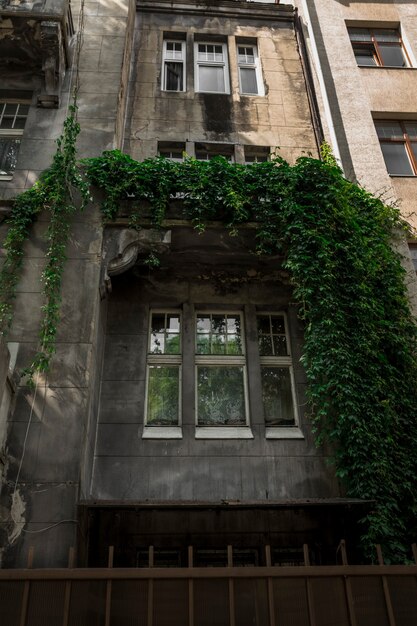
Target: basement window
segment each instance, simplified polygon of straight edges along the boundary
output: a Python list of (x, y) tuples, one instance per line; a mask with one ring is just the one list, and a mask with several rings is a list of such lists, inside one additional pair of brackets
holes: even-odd
[(196, 92), (215, 93), (221, 93), (230, 94), (230, 88), (227, 49), (226, 43), (204, 42), (195, 42), (194, 46), (195, 54), (195, 82)]
[(234, 144), (202, 143), (195, 143), (195, 155), (197, 160), (206, 161), (213, 159), (215, 157), (222, 156), (232, 163), (234, 160)]
[(403, 68), (411, 66), (402, 41), (399, 30), (393, 29), (349, 28), (348, 30), (356, 60), (359, 66), (370, 66), (389, 67)]
[(270, 146), (259, 146), (245, 145), (244, 148), (245, 164), (251, 164), (257, 162), (266, 162), (270, 160)]
[(9, 100), (0, 100), (0, 180), (11, 180), (14, 171), (16, 167), (18, 155), (25, 125), (29, 111), (29, 102), (23, 100), (11, 99)]
[(158, 142), (158, 155), (165, 158), (175, 161), (181, 162), (184, 160), (185, 148), (185, 142), (165, 142), (161, 141), (163, 142)]

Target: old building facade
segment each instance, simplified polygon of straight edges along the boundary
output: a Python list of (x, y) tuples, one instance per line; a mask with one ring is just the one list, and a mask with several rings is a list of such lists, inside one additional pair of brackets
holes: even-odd
[[(46, 220), (40, 216), (26, 249), (23, 275), (18, 288), (13, 325), (7, 339), (10, 359), (4, 347), (2, 356), (4, 388), (0, 428), (2, 451), (2, 564), (7, 567), (24, 567), (30, 545), (35, 547), (35, 564), (40, 567), (65, 566), (69, 547), (77, 545), (79, 565), (105, 566), (109, 544), (115, 546), (115, 565), (141, 566), (152, 544), (156, 563), (182, 565), (192, 544), (199, 564), (227, 563), (227, 545), (235, 546), (235, 558), (248, 565), (264, 564), (263, 545), (271, 544), (274, 563), (304, 563), (303, 543), (311, 546), (310, 558), (317, 563), (334, 561), (340, 538), (356, 539), (355, 520), (362, 515), (367, 503), (347, 499), (327, 462), (328, 451), (316, 447), (306, 408), (305, 377), (301, 364), (302, 330), (288, 277), (280, 268), (280, 258), (258, 259), (246, 251), (254, 233), (248, 228), (232, 239), (222, 225), (213, 223), (202, 236), (175, 213), (158, 233), (145, 225), (138, 233), (127, 230), (125, 214), (104, 229), (95, 203), (75, 219), (64, 278), (62, 316), (51, 372), (32, 390), (17, 376), (35, 353), (42, 306), (39, 279), (44, 263)], [(65, 2), (5, 3), (0, 12), (0, 157), (0, 199), (4, 215), (16, 193), (31, 186), (50, 162), (75, 88), (78, 96), (79, 157), (94, 156), (107, 149), (120, 148), (139, 161), (151, 157), (210, 159), (218, 155), (240, 164), (263, 161), (278, 153), (292, 163), (301, 155), (317, 155), (323, 135), (330, 143), (347, 177), (400, 203), (405, 217), (414, 221), (417, 177), (416, 42), (417, 16), (413, 3), (383, 2), (376, 21), (374, 4), (326, 0), (301, 2), (298, 10), (284, 2), (140, 0), (136, 3), (107, 0), (71, 6)], [(161, 267), (151, 271), (144, 260), (152, 246), (160, 253)], [(410, 262), (410, 293), (416, 290)]]

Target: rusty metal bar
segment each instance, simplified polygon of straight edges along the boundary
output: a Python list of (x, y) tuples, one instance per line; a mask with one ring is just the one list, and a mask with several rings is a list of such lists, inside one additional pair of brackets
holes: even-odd
[[(154, 589), (153, 578), (147, 577), (149, 578), (148, 583), (148, 595), (147, 618), (147, 626), (153, 626), (153, 601)], [(148, 564), (149, 568), (154, 568), (154, 547), (149, 545), (148, 558)]]
[[(64, 604), (63, 617), (63, 626), (68, 626), (69, 620), (70, 605), (71, 593), (72, 581), (67, 579), (65, 586)], [(68, 568), (73, 568), (75, 563), (75, 552), (73, 547), (70, 547), (69, 551), (68, 564)]]
[[(235, 626), (235, 607), (234, 584), (233, 577), (229, 577), (228, 586), (229, 584), (229, 622), (230, 626)], [(233, 549), (231, 545), (227, 545), (227, 556), (228, 568), (233, 568)]]
[[(389, 588), (388, 581), (385, 575), (382, 575), (382, 582), (387, 611), (390, 626), (396, 626), (396, 623), (393, 610)], [(380, 544), (377, 544), (376, 547), (377, 555), (379, 566), (384, 566), (384, 563), (382, 551)]]
[[(20, 620), (20, 626), (26, 626), (28, 606), (30, 587), (30, 579), (26, 579), (25, 581), (23, 593)], [(28, 569), (32, 568), (34, 555), (34, 550), (33, 546), (29, 547), (28, 556), (27, 567)]]
[[(268, 577), (267, 581), (268, 597), (269, 619), (269, 626), (275, 626), (275, 613), (274, 600), (273, 581), (271, 577)], [(265, 545), (265, 552), (266, 566), (271, 569), (272, 566), (271, 551), (270, 545)]]
[[(111, 610), (111, 604), (112, 584), (112, 580), (108, 578), (106, 585), (106, 593), (105, 616), (105, 626), (110, 626)], [(113, 568), (114, 556), (114, 546), (109, 546), (108, 559), (108, 568)]]
[[(354, 602), (351, 584), (351, 582), (348, 576), (345, 576), (344, 579), (349, 619), (350, 625), (353, 626), (357, 626), (357, 622), (354, 609)], [(342, 558), (342, 562), (344, 566), (348, 566), (348, 560), (345, 540), (341, 540), (340, 544)]]
[[(194, 626), (194, 583), (191, 577), (188, 581), (188, 599), (189, 601), (188, 606), (189, 626)], [(189, 545), (188, 550), (188, 568), (193, 568), (193, 547)]]
[[(309, 626), (316, 626), (316, 622), (314, 609), (313, 596), (313, 591), (311, 581), (308, 575), (306, 578), (306, 588), (308, 609), (309, 621)], [(310, 567), (310, 558), (308, 544), (303, 544), (304, 565), (307, 567)]]

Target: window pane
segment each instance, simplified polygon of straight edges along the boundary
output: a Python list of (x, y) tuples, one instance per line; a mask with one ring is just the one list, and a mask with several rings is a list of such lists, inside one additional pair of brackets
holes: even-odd
[(256, 74), (256, 70), (253, 68), (242, 68), (241, 66), (240, 71), (241, 85), (241, 89), (242, 93), (249, 94), (257, 94), (258, 92)]
[(375, 125), (379, 139), (404, 139), (404, 134), (400, 124), (394, 121), (380, 121), (375, 121)]
[(198, 314), (196, 324), (196, 354), (230, 355), (242, 355), (241, 325), (240, 316), (235, 314), (228, 315), (218, 314)]
[(198, 425), (242, 425), (246, 424), (244, 389), (244, 377), (243, 366), (231, 366), (227, 367), (219, 366), (197, 366), (197, 375), (198, 413)]
[(288, 356), (287, 342), (286, 339), (284, 317), (281, 315), (258, 315), (258, 336), (260, 356)]
[(147, 414), (147, 425), (164, 426), (178, 425), (179, 419), (179, 366), (149, 366), (148, 391)]
[(150, 346), (149, 350), (151, 354), (181, 354), (180, 335), (180, 317), (176, 314), (153, 313), (152, 316), (151, 329)]
[(406, 131), (411, 139), (413, 140), (417, 139), (417, 122), (405, 122), (404, 124)]
[(371, 37), (370, 33), (368, 29), (360, 28), (353, 28), (349, 29), (349, 36), (352, 42), (353, 41), (371, 41)]
[(167, 62), (165, 64), (165, 89), (173, 91), (183, 91), (183, 63)]
[(20, 144), (20, 139), (0, 138), (0, 175), (10, 175), (15, 169), (17, 161)]
[(219, 67), (215, 66), (209, 66), (199, 65), (198, 72), (199, 70), (199, 89), (200, 91), (225, 93), (224, 66)]
[(295, 421), (294, 416), (291, 389), (291, 383), (290, 372), (288, 368), (278, 367), (261, 367), (262, 385), (262, 391), (266, 425), (271, 426), (279, 426), (294, 425)]
[(400, 46), (386, 46), (380, 44), (379, 47), (380, 53), (383, 60), (384, 66), (399, 67), (408, 67), (402, 50)]
[(388, 172), (393, 175), (412, 175), (413, 171), (406, 151), (405, 144), (397, 143), (381, 143), (381, 147)]
[(378, 65), (375, 55), (373, 47), (369, 47), (359, 48), (355, 46), (354, 48), (354, 52), (357, 63), (362, 66), (374, 66)]
[(399, 42), (399, 32), (395, 29), (378, 29), (374, 31), (375, 38), (379, 43), (384, 42)]
[(254, 64), (255, 61), (254, 56), (254, 49), (251, 47), (245, 47), (239, 46), (238, 49), (238, 63), (241, 64)]

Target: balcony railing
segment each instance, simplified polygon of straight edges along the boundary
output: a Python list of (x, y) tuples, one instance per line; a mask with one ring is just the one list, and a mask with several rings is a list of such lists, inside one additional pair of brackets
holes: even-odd
[[(192, 548), (189, 549), (189, 566), (185, 568), (112, 568), (113, 550), (109, 549), (109, 568), (72, 568), (73, 551), (70, 551), (69, 569), (36, 569), (0, 570), (0, 623), (9, 626), (286, 626), (410, 626), (417, 623), (417, 567), (412, 565), (347, 565), (345, 549), (342, 545), (342, 565), (328, 566), (271, 566), (271, 551), (266, 547), (266, 567), (233, 567), (233, 550), (228, 546), (228, 567), (192, 567)], [(152, 564), (154, 550), (150, 547), (148, 561)], [(305, 560), (308, 564), (308, 550), (305, 546)], [(417, 551), (414, 545), (414, 555), (417, 560)]]

